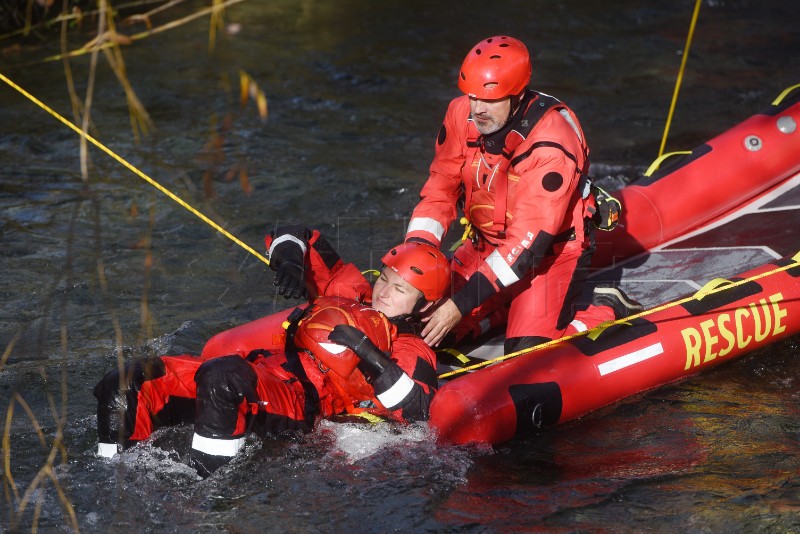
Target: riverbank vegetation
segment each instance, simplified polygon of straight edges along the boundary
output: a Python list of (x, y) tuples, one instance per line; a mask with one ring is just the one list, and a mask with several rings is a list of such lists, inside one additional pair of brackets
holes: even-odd
[[(214, 52), (219, 32), (224, 29), (225, 8), (246, 0), (207, 0), (203, 2), (184, 0), (141, 0), (112, 2), (108, 0), (0, 0), (0, 61), (5, 60), (0, 72), (12, 78), (21, 71), (33, 69), (45, 63), (61, 64), (70, 105), (71, 121), (80, 131), (80, 172), (85, 198), (91, 200), (91, 216), (98, 230), (95, 236), (95, 279), (91, 285), (96, 288), (111, 325), (118, 363), (122, 365), (126, 357), (123, 349), (132, 345), (129, 333), (123, 331), (106, 275), (103, 257), (101, 202), (95, 197), (90, 179), (93, 169), (87, 136), (102, 139), (92, 120), (92, 109), (99, 91), (98, 70), (103, 63), (113, 71), (114, 79), (122, 90), (129, 112), (132, 136), (137, 143), (156, 126), (136, 90), (136, 80), (128, 77), (124, 51), (144, 39), (195, 22), (200, 22), (190, 31), (207, 32), (209, 54)], [(69, 424), (67, 417), (68, 393), (65, 363), (55, 380), (61, 383), (58, 393), (48, 395), (49, 413), (39, 413), (23, 391), (13, 390), (5, 406), (4, 423), (0, 437), (6, 517), (0, 520), (0, 528), (15, 531), (23, 524), (37, 531), (44, 500), (53, 495), (58, 499), (66, 528), (77, 532), (81, 529), (70, 499), (71, 488), (64, 487), (58, 474), (61, 465), (67, 464), (68, 456), (64, 435)], [(209, 136), (201, 156), (206, 165), (202, 189), (204, 198), (214, 197), (213, 180), (222, 174), (229, 181), (238, 177), (243, 192), (250, 192), (245, 159), (225, 163), (224, 145), (232, 136), (233, 111), (222, 118), (212, 114)], [(150, 313), (148, 292), (153, 262), (149, 241), (153, 226), (154, 205), (141, 210), (134, 200), (129, 209), (133, 219), (142, 211), (149, 222), (142, 241), (143, 275), (141, 306), (142, 329), (139, 341), (153, 338), (154, 320)], [(246, 72), (238, 69), (238, 80), (225, 80), (220, 85), (234, 97), (229, 100), (244, 106), (252, 102), (259, 117), (264, 121), (267, 116), (267, 98), (257, 82)], [(13, 436), (12, 427), (21, 423), (34, 430), (42, 453), (38, 471), (32, 478), (21, 474), (14, 450), (24, 446)], [(32, 328), (32, 324), (20, 324), (18, 332), (0, 351), (0, 374), (9, 364), (23, 331)], [(53, 310), (64, 311), (66, 304), (59, 301), (59, 288), (64, 282), (64, 273), (56, 271), (44, 315)], [(61, 349), (64, 363), (70, 360), (68, 341), (70, 334), (62, 320)], [(66, 278), (72, 277), (75, 260), (72, 248), (67, 245)], [(53, 369), (42, 365), (41, 376), (53, 375)], [(59, 49), (59, 53), (42, 57), (42, 51)], [(72, 222), (82, 215), (76, 205)], [(65, 241), (72, 243), (77, 239), (71, 232)]]

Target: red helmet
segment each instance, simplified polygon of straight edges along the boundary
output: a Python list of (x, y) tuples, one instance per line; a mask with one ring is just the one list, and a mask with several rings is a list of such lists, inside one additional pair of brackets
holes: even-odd
[(329, 369), (346, 380), (351, 376), (360, 359), (349, 349), (328, 340), (328, 336), (337, 324), (346, 324), (356, 327), (366, 335), (381, 351), (388, 352), (391, 348), (392, 339), (396, 337), (396, 329), (383, 314), (372, 308), (367, 307), (354, 300), (336, 297), (320, 297), (312, 305), (309, 312), (300, 320), (295, 336), (295, 341), (297, 346), (310, 352), (321, 365), (319, 369), (325, 372)]
[(410, 284), (421, 292), (427, 301), (435, 301), (441, 298), (446, 294), (451, 282), (450, 263), (439, 249), (429, 244), (417, 242), (406, 242), (393, 248), (383, 256), (382, 262)]
[(469, 96), (484, 100), (491, 100), (500, 99), (521, 93), (529, 84), (532, 70), (530, 58), (527, 48), (522, 42), (514, 38), (506, 36), (495, 36), (484, 40), (475, 45), (465, 58), (460, 71), (458, 82), (459, 89)]

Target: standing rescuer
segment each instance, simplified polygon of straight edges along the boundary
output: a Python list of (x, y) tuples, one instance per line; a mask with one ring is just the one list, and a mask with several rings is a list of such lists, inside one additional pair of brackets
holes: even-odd
[(436, 142), (435, 156), (407, 230), (406, 241), (422, 241), (439, 247), (448, 228), (456, 219), (459, 202), (463, 202), (464, 214), (470, 226), (469, 237), (456, 251), (453, 264), (454, 280), (453, 295), (431, 315), (421, 335), (434, 347), (452, 330), (455, 340), (481, 333), (482, 329), (507, 321), (505, 353), (514, 352), (642, 309), (615, 287), (597, 289), (592, 306), (576, 315), (573, 305), (585, 281), (594, 247), (592, 217), (596, 215), (598, 204), (588, 179), (589, 149), (577, 117), (569, 107), (554, 97), (528, 89), (532, 69), (528, 50), (522, 42), (509, 36), (496, 36), (481, 41), (469, 51), (458, 74), (458, 88), (465, 94), (450, 103)]

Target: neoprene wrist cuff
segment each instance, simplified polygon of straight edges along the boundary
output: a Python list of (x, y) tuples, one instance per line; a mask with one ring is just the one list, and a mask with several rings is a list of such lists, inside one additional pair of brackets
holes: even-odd
[(496, 292), (494, 288), (487, 278), (481, 272), (475, 272), (462, 289), (453, 295), (452, 299), (462, 316), (465, 316), (494, 294)]

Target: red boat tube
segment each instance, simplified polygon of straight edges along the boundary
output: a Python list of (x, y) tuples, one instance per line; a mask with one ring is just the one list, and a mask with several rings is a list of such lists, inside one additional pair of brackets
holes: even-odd
[(258, 349), (272, 350), (278, 352), (283, 352), (285, 348), (286, 332), (283, 325), (294, 308), (289, 308), (271, 315), (249, 322), (219, 333), (209, 339), (202, 350), (201, 358), (209, 358), (237, 354), (245, 356), (253, 350)]
[(430, 424), (442, 444), (488, 443), (496, 444), (527, 435), (539, 429), (574, 419), (631, 395), (698, 373), (794, 334), (800, 331), (800, 257), (799, 253), (795, 258), (764, 265), (741, 275), (743, 283), (703, 296), (702, 290), (695, 297), (633, 319), (629, 325), (619, 324), (499, 363), (474, 373), (457, 378), (442, 387), (432, 401)]
[(598, 232), (597, 247), (593, 262), (596, 267), (612, 265), (616, 261), (650, 249), (724, 216), (732, 210), (765, 192), (800, 170), (800, 130), (800, 88), (796, 87), (778, 104), (750, 118), (693, 150), (690, 155), (669, 159), (666, 167), (638, 180), (613, 195), (620, 200), (623, 209), (621, 223), (611, 232)]

